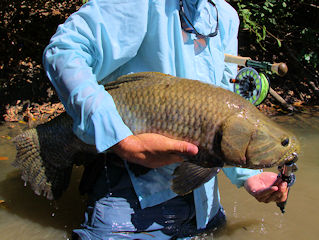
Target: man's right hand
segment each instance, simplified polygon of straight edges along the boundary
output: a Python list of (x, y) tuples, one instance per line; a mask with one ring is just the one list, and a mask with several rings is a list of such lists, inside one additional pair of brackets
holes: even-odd
[(171, 138), (166, 137), (162, 135), (151, 133), (146, 133), (144, 134), (132, 135), (124, 139), (115, 145), (111, 148), (115, 153), (123, 159), (133, 163), (139, 164), (146, 167), (151, 168), (156, 168), (164, 166), (172, 163), (184, 161), (181, 155), (196, 155), (198, 151), (198, 147), (191, 143), (183, 141), (175, 140)]

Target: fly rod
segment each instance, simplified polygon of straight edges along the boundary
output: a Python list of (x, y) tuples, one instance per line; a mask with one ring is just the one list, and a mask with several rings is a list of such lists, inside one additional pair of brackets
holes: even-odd
[(248, 57), (235, 56), (233, 55), (225, 54), (225, 60), (223, 61), (230, 63), (234, 63), (238, 65), (247, 67), (258, 68), (266, 70), (271, 71), (282, 77), (283, 76), (288, 72), (288, 68), (286, 64), (281, 62), (282, 63), (272, 63), (261, 61), (263, 62), (252, 60)]

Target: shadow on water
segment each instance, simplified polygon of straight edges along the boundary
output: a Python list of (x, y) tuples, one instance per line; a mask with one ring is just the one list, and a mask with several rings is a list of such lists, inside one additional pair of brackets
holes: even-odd
[(319, 134), (319, 113), (317, 112), (308, 112), (310, 113), (302, 114), (296, 114), (292, 115), (278, 116), (272, 117), (273, 120), (282, 125), (285, 126), (298, 130), (305, 130), (318, 131)]
[(234, 234), (237, 230), (242, 229), (247, 231), (248, 228), (255, 226), (260, 225), (261, 221), (260, 220), (251, 218), (252, 219), (248, 219), (233, 223), (227, 223), (226, 226), (214, 232), (214, 237), (225, 236), (225, 235), (230, 236)]
[(15, 170), (7, 174), (4, 180), (0, 181), (0, 187), (1, 199), (5, 199), (5, 203), (0, 209), (0, 211), (5, 211), (12, 215), (16, 215), (24, 221), (36, 223), (40, 228), (50, 227), (56, 229), (65, 231), (69, 236), (73, 228), (79, 227), (83, 219), (85, 203), (85, 200), (83, 196), (79, 195), (77, 187), (79, 183), (78, 180), (80, 175), (80, 171), (74, 171), (70, 186), (62, 198), (56, 201), (50, 201), (43, 197), (35, 195), (29, 186), (24, 186), (24, 184), (20, 177), (20, 172)]
[(216, 229), (211, 230), (213, 231), (208, 231), (200, 236), (199, 237), (195, 237), (195, 240), (201, 240), (218, 238), (222, 237), (228, 237), (232, 238), (237, 231), (239, 230), (243, 230), (248, 231), (248, 229), (256, 226), (261, 224), (261, 221), (257, 219), (251, 218), (252, 219), (247, 219), (235, 222), (231, 222), (227, 221), (226, 225), (222, 226), (223, 227)]

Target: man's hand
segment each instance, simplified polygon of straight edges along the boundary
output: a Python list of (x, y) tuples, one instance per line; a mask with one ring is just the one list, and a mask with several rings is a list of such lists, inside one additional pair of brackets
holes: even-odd
[(114, 152), (122, 158), (130, 162), (142, 165), (149, 168), (155, 168), (159, 167), (173, 163), (183, 161), (182, 155), (196, 155), (198, 151), (197, 146), (188, 142), (175, 140), (158, 134), (148, 133), (143, 134), (132, 135), (124, 139), (115, 145), (111, 148)]
[(244, 185), (246, 190), (260, 202), (268, 203), (273, 201), (276, 202), (282, 202), (286, 201), (288, 194), (288, 190), (287, 183), (283, 181), (279, 178), (277, 178), (277, 174), (272, 172), (263, 172), (259, 174), (251, 177), (246, 180), (245, 185)]

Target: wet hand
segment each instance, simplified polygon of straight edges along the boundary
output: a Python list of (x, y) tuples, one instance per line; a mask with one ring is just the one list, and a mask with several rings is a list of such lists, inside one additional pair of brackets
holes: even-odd
[(182, 155), (196, 155), (198, 151), (197, 146), (188, 142), (175, 140), (158, 134), (148, 133), (143, 134), (132, 135), (124, 139), (115, 145), (111, 148), (114, 152), (122, 158), (130, 162), (142, 165), (149, 168), (155, 168), (164, 166), (172, 163), (179, 162), (183, 161)]
[(282, 202), (286, 201), (288, 194), (288, 190), (287, 183), (283, 181), (279, 178), (277, 178), (277, 174), (272, 172), (263, 172), (259, 174), (251, 177), (246, 180), (245, 185), (244, 185), (246, 190), (260, 202), (268, 203), (271, 202)]

